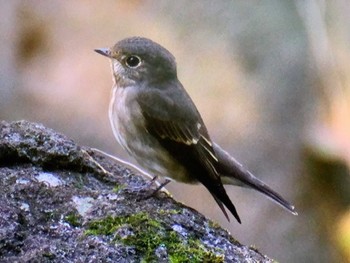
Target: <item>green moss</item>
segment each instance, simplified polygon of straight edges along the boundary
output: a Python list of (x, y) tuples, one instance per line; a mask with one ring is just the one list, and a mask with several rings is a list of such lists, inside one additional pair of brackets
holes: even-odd
[(113, 192), (117, 193), (118, 192), (126, 187), (126, 185), (122, 184), (120, 185), (118, 185), (113, 188)]
[(78, 227), (82, 225), (81, 224), (80, 219), (81, 219), (79, 215), (74, 213), (71, 213), (66, 216), (65, 217), (65, 221), (67, 222), (74, 227)]
[(206, 250), (206, 249), (197, 238), (190, 238), (184, 239), (176, 232), (171, 229), (166, 228), (162, 223), (152, 218), (145, 213), (140, 213), (128, 216), (116, 217), (109, 216), (103, 219), (94, 221), (89, 224), (86, 234), (91, 235), (112, 235), (119, 229), (127, 226), (131, 234), (125, 237), (115, 236), (114, 241), (122, 243), (126, 245), (135, 247), (136, 251), (143, 255), (143, 262), (153, 262), (157, 259), (155, 254), (155, 250), (162, 246), (166, 248), (170, 262), (174, 263), (183, 262), (216, 262), (214, 263), (224, 262), (224, 258)]
[(158, 212), (161, 215), (171, 215), (180, 214), (181, 212), (181, 210), (177, 209), (166, 209), (168, 210), (163, 209), (159, 209)]
[(213, 221), (209, 220), (209, 227), (214, 228), (220, 228), (220, 225), (217, 223)]

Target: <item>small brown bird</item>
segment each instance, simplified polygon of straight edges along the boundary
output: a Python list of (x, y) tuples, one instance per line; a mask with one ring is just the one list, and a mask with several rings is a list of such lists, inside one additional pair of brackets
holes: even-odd
[[(224, 207), (225, 205), (240, 224), (241, 222), (235, 207), (228, 196), (223, 184), (244, 186), (252, 188), (266, 195), (292, 213), (297, 214), (294, 207), (264, 183), (255, 177), (218, 145), (211, 141), (205, 125), (196, 107), (178, 79), (177, 75), (175, 59), (171, 53), (163, 47), (149, 39), (138, 37), (132, 37), (120, 41), (111, 48), (101, 48), (94, 51), (111, 59), (114, 84), (109, 109), (109, 116), (114, 135), (123, 148), (145, 169), (155, 176), (170, 178), (176, 181), (193, 184), (202, 183), (210, 192), (228, 220), (229, 218)], [(170, 181), (167, 179), (162, 186)]]

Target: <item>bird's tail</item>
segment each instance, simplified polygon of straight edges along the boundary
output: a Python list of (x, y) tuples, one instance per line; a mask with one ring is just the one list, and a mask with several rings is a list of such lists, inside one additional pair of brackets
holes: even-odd
[(221, 147), (214, 143), (213, 148), (219, 161), (218, 173), (220, 173), (222, 181), (225, 184), (244, 186), (252, 188), (264, 194), (271, 199), (293, 214), (297, 216), (297, 213), (294, 206), (292, 205), (281, 196), (247, 170), (237, 161), (225, 151)]

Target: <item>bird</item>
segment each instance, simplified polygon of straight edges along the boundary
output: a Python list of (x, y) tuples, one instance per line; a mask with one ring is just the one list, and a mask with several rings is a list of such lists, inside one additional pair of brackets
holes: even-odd
[(144, 169), (150, 173), (156, 178), (165, 178), (165, 182), (159, 186), (164, 186), (172, 180), (189, 184), (202, 184), (209, 191), (227, 219), (230, 222), (225, 206), (240, 224), (241, 220), (235, 207), (225, 189), (224, 184), (241, 186), (251, 188), (265, 195), (293, 214), (297, 215), (295, 208), (280, 195), (246, 169), (234, 158), (211, 139), (201, 116), (194, 103), (177, 77), (177, 68), (175, 57), (164, 47), (148, 38), (142, 37), (130, 37), (119, 41), (113, 47), (95, 49), (96, 52), (110, 59), (113, 78), (112, 96), (109, 106), (109, 119), (115, 138), (119, 143), (137, 162)]

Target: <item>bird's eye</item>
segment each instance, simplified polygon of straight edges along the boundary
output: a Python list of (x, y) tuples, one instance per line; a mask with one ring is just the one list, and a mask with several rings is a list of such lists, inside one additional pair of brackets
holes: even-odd
[(130, 68), (134, 68), (138, 67), (141, 63), (141, 59), (137, 56), (133, 55), (129, 56), (125, 59), (125, 64)]

